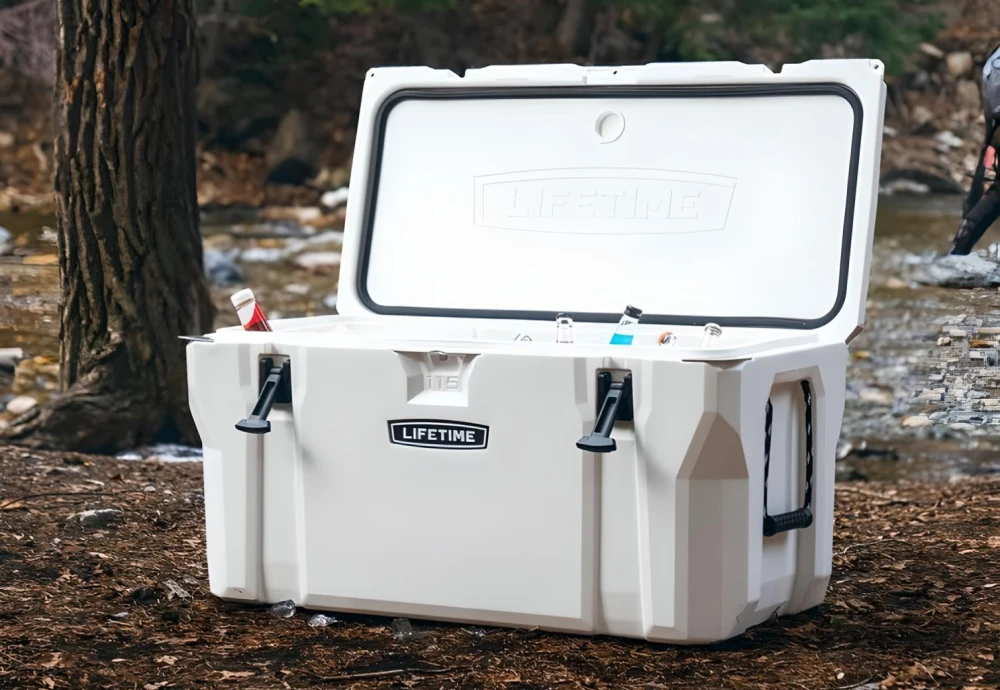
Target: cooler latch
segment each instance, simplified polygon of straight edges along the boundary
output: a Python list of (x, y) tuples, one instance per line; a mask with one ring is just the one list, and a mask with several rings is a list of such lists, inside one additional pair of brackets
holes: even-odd
[(598, 398), (600, 407), (595, 425), (591, 434), (583, 437), (576, 444), (579, 449), (596, 453), (608, 453), (617, 450), (616, 441), (610, 436), (616, 421), (631, 421), (633, 417), (632, 386), (632, 376), (628, 373), (621, 382), (612, 382), (611, 372), (602, 372), (598, 377)]
[(290, 360), (286, 360), (280, 364), (275, 365), (274, 360), (268, 357), (260, 359), (259, 386), (259, 396), (252, 412), (249, 417), (238, 422), (235, 426), (240, 431), (253, 434), (264, 434), (269, 432), (271, 427), (267, 417), (275, 403), (288, 404), (292, 403), (290, 364)]

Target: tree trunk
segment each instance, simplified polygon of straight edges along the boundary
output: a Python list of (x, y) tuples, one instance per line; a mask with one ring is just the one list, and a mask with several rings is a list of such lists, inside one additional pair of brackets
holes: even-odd
[(589, 30), (588, 24), (592, 14), (589, 0), (566, 0), (563, 15), (554, 31), (554, 35), (558, 44), (567, 56), (571, 57), (586, 54), (588, 50), (584, 42)]
[(187, 404), (184, 344), (177, 336), (210, 331), (214, 312), (204, 275), (195, 181), (195, 125), (194, 92), (197, 73), (193, 0), (57, 0), (60, 39), (56, 88), (56, 188), (58, 200), (58, 245), (62, 296), (60, 311), (62, 393), (49, 403), (18, 418), (5, 434), (15, 442), (35, 447), (111, 453), (156, 440), (198, 442)]

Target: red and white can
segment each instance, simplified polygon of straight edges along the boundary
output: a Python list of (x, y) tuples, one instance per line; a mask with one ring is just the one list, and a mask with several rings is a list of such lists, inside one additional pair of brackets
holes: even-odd
[(238, 313), (239, 318), (244, 330), (270, 332), (272, 330), (264, 314), (250, 289), (243, 289), (232, 295), (231, 300)]

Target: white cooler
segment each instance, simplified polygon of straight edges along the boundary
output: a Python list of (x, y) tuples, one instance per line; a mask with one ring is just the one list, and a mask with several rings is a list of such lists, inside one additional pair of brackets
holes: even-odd
[[(876, 203), (885, 89), (881, 62), (835, 59), (787, 66), (779, 73), (740, 63), (664, 64), (614, 68), (561, 65), (490, 67), (457, 74), (423, 67), (375, 69), (367, 73), (354, 156), (337, 316), (281, 320), (267, 333), (225, 329), (187, 347), (191, 406), (203, 441), (208, 565), (212, 593), (227, 600), (268, 603), (289, 599), (306, 608), (702, 644), (734, 636), (774, 615), (799, 613), (822, 602), (831, 572), (835, 451), (842, 419), (848, 344), (863, 322)], [(608, 344), (626, 304), (644, 310), (632, 345)], [(573, 318), (573, 343), (557, 343), (555, 317), (562, 311)], [(721, 336), (702, 337), (709, 323), (721, 326)], [(657, 344), (663, 330), (678, 336), (673, 344)]]

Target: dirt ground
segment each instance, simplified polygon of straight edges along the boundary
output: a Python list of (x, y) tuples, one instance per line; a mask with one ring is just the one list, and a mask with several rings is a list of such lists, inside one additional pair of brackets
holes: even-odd
[[(389, 619), (337, 616), (345, 621), (325, 628), (307, 626), (310, 611), (280, 620), (262, 606), (225, 604), (209, 594), (204, 549), (201, 465), (128, 462), (90, 456), (39, 453), (0, 447), (0, 688), (450, 688), (526, 690), (548, 688), (820, 688), (983, 688), (1000, 687), (1000, 479), (974, 478), (948, 484), (838, 484), (834, 574), (826, 602), (816, 610), (765, 624), (732, 641), (710, 647), (684, 648), (615, 639), (413, 623), (416, 635), (405, 641), (394, 638)], [(85, 526), (75, 514), (104, 507), (120, 510), (107, 525)]]

